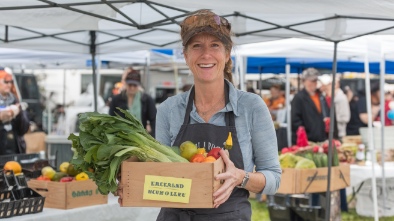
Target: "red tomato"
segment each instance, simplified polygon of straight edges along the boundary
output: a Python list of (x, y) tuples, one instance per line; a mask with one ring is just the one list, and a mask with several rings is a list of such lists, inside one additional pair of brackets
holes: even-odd
[(213, 156), (216, 160), (217, 159), (221, 156), (220, 155), (219, 153), (221, 148), (220, 147), (216, 147), (212, 149), (208, 152), (207, 157), (209, 156)]

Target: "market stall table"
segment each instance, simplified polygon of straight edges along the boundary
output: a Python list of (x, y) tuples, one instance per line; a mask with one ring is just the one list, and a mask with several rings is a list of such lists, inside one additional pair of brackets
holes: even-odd
[(135, 207), (120, 207), (117, 201), (119, 199), (111, 194), (110, 194), (108, 198), (108, 203), (103, 205), (90, 206), (73, 209), (65, 210), (58, 209), (44, 208), (42, 212), (34, 214), (29, 214), (20, 216), (16, 216), (11, 218), (7, 218), (7, 221), (31, 221), (35, 220), (46, 221), (71, 221), (84, 220), (107, 221), (119, 221), (123, 220), (132, 221), (152, 221), (156, 220), (156, 218), (161, 208)]
[[(347, 193), (352, 193), (352, 197), (349, 201), (349, 203), (355, 198), (357, 198), (356, 207), (356, 212), (360, 215), (372, 217), (373, 216), (372, 199), (372, 188), (371, 184), (372, 172), (372, 166), (368, 164), (364, 166), (356, 165), (351, 165), (351, 185), (352, 186), (348, 187), (353, 189)], [(394, 193), (393, 189), (394, 171), (394, 166), (391, 162), (385, 164), (386, 192), (383, 196), (382, 185), (382, 166), (375, 164), (375, 173), (378, 192), (378, 206), (379, 216), (383, 215), (383, 199), (385, 196), (386, 202), (385, 200), (386, 206), (385, 216), (394, 216), (393, 210), (391, 209), (394, 204), (392, 200)]]

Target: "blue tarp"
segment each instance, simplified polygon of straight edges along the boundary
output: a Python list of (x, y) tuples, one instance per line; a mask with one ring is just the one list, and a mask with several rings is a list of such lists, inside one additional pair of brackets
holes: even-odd
[[(319, 69), (323, 69), (332, 70), (332, 60), (323, 59), (307, 58), (295, 58), (273, 57), (247, 57), (247, 73), (250, 74), (269, 73), (285, 73), (285, 65), (290, 63), (291, 69), (290, 73), (301, 73), (305, 68), (312, 67)], [(364, 72), (364, 62), (347, 61), (339, 60), (337, 63), (337, 72), (357, 72), (361, 73)], [(370, 73), (375, 74), (380, 74), (380, 66), (379, 62), (370, 62)], [(394, 74), (394, 61), (386, 61), (386, 74)], [(152, 51), (168, 55), (173, 55), (173, 49), (152, 49)], [(234, 61), (235, 59), (233, 56), (232, 58)]]
[[(290, 64), (291, 69), (291, 73), (298, 73), (302, 72), (305, 68), (312, 67), (320, 69), (324, 69), (331, 70), (333, 62), (328, 60), (314, 59), (283, 58), (279, 57), (275, 58), (269, 57), (247, 57), (247, 73), (252, 74), (265, 73), (285, 73), (285, 65)], [(343, 61), (341, 60), (337, 62), (337, 72), (364, 72), (364, 62)], [(379, 62), (370, 62), (369, 67), (371, 73), (376, 74), (380, 74), (380, 66)], [(394, 74), (394, 61), (386, 61), (386, 73), (390, 74)]]

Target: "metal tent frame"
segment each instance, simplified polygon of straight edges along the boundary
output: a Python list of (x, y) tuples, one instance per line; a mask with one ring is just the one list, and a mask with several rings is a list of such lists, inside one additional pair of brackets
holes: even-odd
[[(221, 6), (218, 1), (214, 7), (209, 1), (202, 1), (193, 5), (193, 3), (182, 3), (175, 1), (161, 1), (162, 3), (158, 1), (138, 0), (107, 0), (64, 3), (57, 3), (60, 1), (50, 0), (38, 0), (33, 3), (22, 5), (20, 3), (10, 4), (17, 1), (6, 1), (6, 3), (0, 3), (0, 11), (5, 12), (10, 12), (30, 10), (57, 10), (61, 9), (69, 13), (77, 13), (95, 19), (100, 19), (113, 24), (135, 29), (136, 33), (133, 35), (117, 35), (106, 31), (98, 30), (97, 26), (89, 29), (90, 43), (67, 39), (61, 35), (74, 34), (82, 31), (75, 28), (70, 28), (71, 32), (56, 32), (51, 34), (41, 33), (31, 29), (23, 28), (18, 28), (35, 34), (38, 36), (23, 38), (11, 39), (9, 28), (13, 25), (11, 21), (4, 23), (4, 38), (0, 38), (0, 42), (4, 42), (4, 46), (14, 43), (41, 38), (50, 38), (84, 46), (89, 49), (93, 63), (92, 67), (94, 80), (96, 77), (96, 69), (94, 60), (96, 55), (102, 53), (97, 47), (123, 40), (126, 40), (142, 44), (145, 47), (170, 47), (180, 41), (170, 41), (160, 44), (155, 44), (150, 41), (144, 41), (136, 38), (145, 34), (154, 35), (158, 35), (156, 32), (178, 33), (180, 20), (191, 13), (195, 8), (207, 8), (220, 9), (223, 5), (234, 6), (234, 1), (223, 1)], [(332, 16), (311, 19), (284, 25), (279, 23), (255, 16), (235, 11), (236, 12), (226, 14), (222, 13), (220, 15), (229, 19), (242, 19), (253, 21), (256, 28), (254, 30), (236, 31), (234, 33), (235, 37), (242, 43), (285, 38), (290, 37), (309, 37), (332, 42), (334, 51), (332, 72), (335, 79), (337, 69), (336, 62), (336, 56), (338, 43), (363, 36), (384, 32), (385, 33), (394, 33), (394, 17), (384, 17), (378, 12), (370, 13), (377, 16), (362, 16), (365, 10), (357, 15), (349, 13), (349, 15), (340, 15), (336, 14)], [(335, 22), (344, 20), (360, 21), (364, 22), (369, 21), (389, 22), (389, 25), (372, 30), (360, 32), (352, 35), (327, 37), (321, 34), (303, 30), (306, 25), (318, 25), (322, 22)], [(163, 17), (152, 22), (140, 23), (120, 10), (120, 6), (135, 4), (142, 4)], [(119, 19), (86, 10), (87, 7), (102, 7), (106, 6), (110, 13), (119, 15), (124, 19)], [(326, 204), (329, 208), (326, 212), (326, 220), (329, 220), (330, 202), (330, 182), (328, 182), (326, 197)], [(97, 43), (97, 34), (112, 36), (112, 39), (104, 42)], [(332, 146), (333, 130), (334, 123), (332, 120), (330, 124), (329, 141), (329, 145)], [(328, 180), (331, 180), (331, 160), (329, 160), (328, 173)], [(374, 200), (375, 220), (378, 220), (377, 209), (377, 204)], [(311, 2), (299, 1), (297, 4), (304, 7)], [(242, 4), (262, 4), (251, 0)], [(327, 1), (327, 4), (335, 5), (337, 0)], [(331, 107), (331, 117), (333, 117), (334, 111), (334, 104)], [(357, 3), (354, 1), (350, 1), (342, 4), (351, 4)], [(329, 154), (329, 159), (333, 158), (331, 148)], [(263, 4), (272, 5), (276, 3), (264, 2)], [(367, 78), (369, 77), (368, 66), (366, 66)], [(374, 191), (374, 199), (376, 199), (376, 185)], [(171, 11), (176, 14), (169, 15), (167, 11)], [(334, 91), (335, 83), (332, 83), (332, 91)], [(376, 8), (382, 7), (368, 3)], [(183, 9), (182, 4), (190, 6)], [(369, 89), (369, 78), (367, 84), (367, 89)], [(373, 174), (373, 185), (375, 181), (375, 177)], [(274, 32), (283, 30), (288, 32)], [(95, 101), (95, 109), (98, 107)], [(191, 5), (196, 7), (191, 9)], [(243, 38), (247, 39), (242, 42)], [(332, 96), (334, 100), (334, 92)], [(96, 94), (96, 87), (94, 91)]]

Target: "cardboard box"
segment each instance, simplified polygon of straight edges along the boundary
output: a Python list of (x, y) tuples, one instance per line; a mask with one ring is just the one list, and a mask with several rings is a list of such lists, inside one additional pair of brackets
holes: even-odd
[(214, 181), (214, 175), (222, 173), (226, 170), (223, 160), (220, 158), (212, 163), (170, 163), (148, 162), (123, 162), (121, 168), (121, 182), (123, 186), (123, 199), (122, 203), (124, 207), (157, 207), (180, 208), (213, 208), (213, 194), (222, 184), (218, 181)]
[[(312, 193), (325, 192), (327, 188), (327, 182), (328, 168), (303, 169), (283, 168), (282, 173), (281, 184), (277, 192), (277, 193), (288, 194), (295, 194)], [(341, 189), (346, 187), (350, 185), (350, 166), (345, 164), (336, 167), (332, 167), (331, 172), (331, 179), (330, 190), (332, 191)]]
[(98, 191), (97, 185), (91, 180), (82, 181), (62, 182), (47, 181), (33, 180), (28, 180), (28, 186), (46, 198), (44, 206), (46, 208), (69, 209), (87, 206), (102, 204), (107, 204), (108, 200), (108, 196), (100, 194)]
[(342, 139), (342, 143), (356, 143), (357, 145), (363, 143), (362, 140), (362, 139), (361, 135), (354, 135), (350, 136), (351, 135), (347, 136), (344, 136)]

